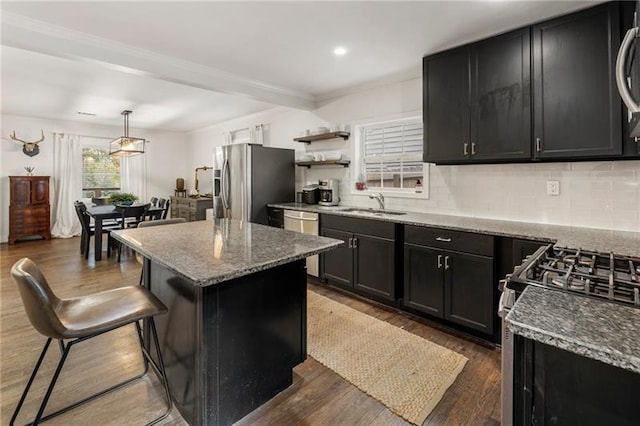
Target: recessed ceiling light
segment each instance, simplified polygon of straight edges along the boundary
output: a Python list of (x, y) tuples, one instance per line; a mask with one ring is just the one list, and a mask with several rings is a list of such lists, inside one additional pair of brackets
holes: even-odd
[(338, 56), (342, 56), (346, 54), (347, 52), (346, 48), (339, 46), (334, 49), (334, 54)]
[(78, 111), (77, 113), (78, 115), (91, 116), (96, 116), (96, 114), (94, 113)]

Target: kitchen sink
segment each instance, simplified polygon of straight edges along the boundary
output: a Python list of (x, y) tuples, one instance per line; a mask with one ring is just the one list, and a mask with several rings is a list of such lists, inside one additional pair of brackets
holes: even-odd
[(340, 211), (344, 212), (365, 213), (379, 215), (383, 214), (394, 215), (405, 215), (407, 212), (402, 212), (390, 210), (382, 209), (375, 209), (371, 208), (367, 209), (361, 208), (347, 208), (345, 209), (341, 209)]

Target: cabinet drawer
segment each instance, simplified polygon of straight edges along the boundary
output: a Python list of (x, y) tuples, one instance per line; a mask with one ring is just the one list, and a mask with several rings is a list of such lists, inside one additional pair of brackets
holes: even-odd
[(390, 222), (339, 216), (324, 214), (321, 217), (321, 224), (322, 228), (327, 228), (346, 231), (358, 234), (362, 234), (390, 239), (395, 239), (395, 224)]
[(494, 236), (465, 232), (442, 229), (413, 226), (405, 226), (405, 242), (426, 246), (447, 249), (493, 257), (494, 255)]

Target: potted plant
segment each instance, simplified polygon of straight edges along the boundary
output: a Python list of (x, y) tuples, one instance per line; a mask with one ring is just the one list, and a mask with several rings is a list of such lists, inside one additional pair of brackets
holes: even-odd
[(130, 193), (113, 193), (109, 195), (110, 202), (115, 205), (132, 205), (138, 197)]

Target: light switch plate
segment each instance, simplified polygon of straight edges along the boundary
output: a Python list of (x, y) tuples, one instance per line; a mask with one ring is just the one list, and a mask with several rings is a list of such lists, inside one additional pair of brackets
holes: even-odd
[(555, 196), (560, 195), (560, 185), (559, 181), (553, 181), (549, 180), (551, 181), (547, 181), (547, 195), (550, 195)]

